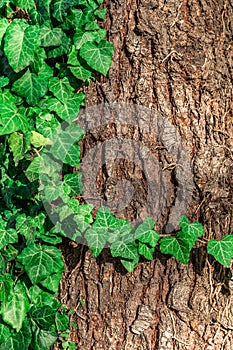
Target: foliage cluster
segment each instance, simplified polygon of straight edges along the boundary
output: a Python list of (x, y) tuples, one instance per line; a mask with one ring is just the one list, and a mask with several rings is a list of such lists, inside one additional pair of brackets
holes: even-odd
[[(106, 75), (111, 63), (113, 48), (111, 44), (105, 40), (106, 31), (96, 22), (105, 18), (106, 9), (100, 7), (102, 0), (16, 0), (11, 2), (0, 0), (0, 85), (1, 89), (0, 102), (0, 182), (1, 186), (0, 203), (0, 350), (48, 349), (59, 337), (64, 340), (62, 347), (72, 349), (76, 347), (68, 338), (69, 319), (64, 309), (54, 296), (58, 294), (59, 284), (64, 268), (61, 252), (57, 247), (66, 235), (66, 225), (73, 229), (68, 238), (85, 243), (90, 247), (94, 256), (98, 256), (104, 247), (109, 247), (112, 255), (119, 258), (121, 262), (128, 271), (133, 271), (141, 256), (151, 261), (158, 242), (160, 251), (165, 254), (170, 254), (183, 263), (188, 263), (190, 252), (199, 237), (205, 233), (201, 223), (189, 223), (187, 217), (180, 218), (179, 224), (181, 229), (174, 236), (162, 237), (154, 230), (155, 224), (154, 219), (148, 218), (135, 229), (127, 220), (116, 218), (106, 207), (100, 207), (94, 221), (92, 213), (93, 207), (88, 204), (81, 204), (74, 197), (82, 192), (81, 173), (68, 173), (69, 167), (79, 167), (80, 157), (80, 149), (77, 143), (84, 135), (83, 130), (76, 124), (72, 122), (85, 102), (85, 95), (79, 90), (84, 84), (88, 84), (100, 73)], [(228, 267), (233, 256), (233, 235), (228, 235), (220, 241), (211, 240), (208, 244), (208, 252), (224, 265)], [(60, 164), (61, 160), (65, 164), (63, 178), (59, 186), (55, 185), (60, 175), (52, 173), (50, 164)], [(52, 216), (57, 220), (55, 225), (45, 210), (46, 203), (54, 203)], [(42, 152), (46, 153), (48, 148), (46, 166), (41, 166)], [(55, 131), (61, 134), (56, 144), (51, 141)], [(67, 150), (66, 137), (73, 140), (73, 146)]]

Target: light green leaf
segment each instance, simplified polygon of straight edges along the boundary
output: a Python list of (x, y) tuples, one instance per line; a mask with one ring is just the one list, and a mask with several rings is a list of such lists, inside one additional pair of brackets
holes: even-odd
[(207, 252), (212, 255), (213, 255), (216, 260), (221, 264), (224, 266), (229, 267), (233, 258), (233, 235), (226, 235), (220, 240), (210, 240), (208, 243)]
[(174, 237), (163, 237), (160, 242), (160, 251), (164, 254), (168, 254), (172, 255), (179, 261), (185, 264), (187, 264), (189, 259), (190, 251), (189, 246), (184, 240)]
[(128, 244), (123, 241), (116, 241), (110, 246), (110, 250), (113, 257), (119, 257), (136, 261), (138, 259), (138, 255), (137, 246), (135, 242), (129, 243)]
[[(69, 318), (67, 314), (56, 313), (56, 325), (58, 330), (60, 331), (64, 331), (68, 329), (69, 327)], [(76, 347), (75, 348), (76, 350)]]
[(35, 52), (38, 48), (40, 44), (40, 40), (39, 36), (40, 34), (40, 30), (38, 26), (28, 25), (27, 22), (21, 19), (14, 19), (7, 29), (5, 35), (4, 41), (5, 43), (4, 47), (4, 51), (8, 59), (10, 66), (14, 69), (15, 73), (20, 71), (26, 67), (33, 61)]
[[(10, 328), (7, 326), (1, 323), (0, 326), (0, 344), (4, 344), (11, 335)], [(1, 345), (0, 348), (1, 350)]]
[(0, 216), (0, 250), (2, 249), (10, 243), (14, 243), (18, 242), (18, 235), (16, 230), (11, 228), (7, 228), (7, 224)]
[(29, 10), (33, 8), (35, 4), (34, 1), (35, 0), (14, 0), (14, 4), (19, 7), (25, 10)]
[(26, 131), (28, 127), (28, 122), (25, 116), (21, 114), (18, 114), (18, 112), (17, 108), (14, 103), (10, 102), (0, 102), (0, 136), (7, 134), (9, 134), (19, 130)]
[(107, 241), (108, 235), (108, 233), (106, 229), (105, 230), (101, 228), (91, 228), (87, 230), (84, 236), (88, 243), (88, 245), (92, 252), (95, 257), (97, 257), (105, 246)]
[(41, 246), (32, 244), (23, 250), (23, 252), (18, 256), (17, 260), (23, 264), (28, 275), (33, 284), (37, 283), (43, 280), (48, 276), (52, 274), (60, 271), (64, 271), (64, 266), (61, 251), (55, 247), (51, 246), (47, 246), (45, 245)]
[(25, 288), (21, 282), (19, 281), (11, 292), (9, 299), (5, 302), (3, 302), (1, 311), (3, 319), (6, 323), (12, 326), (18, 332), (21, 328), (26, 315), (29, 308), (29, 303)]
[(62, 44), (62, 40), (64, 35), (64, 32), (59, 28), (55, 28), (51, 29), (50, 27), (44, 26), (43, 26), (40, 33), (41, 45), (43, 47), (58, 46)]
[(0, 21), (0, 42), (1, 42), (4, 35), (7, 29), (7, 28), (10, 24), (6, 18), (1, 18)]
[(147, 260), (153, 260), (153, 258), (154, 248), (149, 248), (147, 245), (140, 242), (139, 241), (138, 252), (139, 254), (144, 256)]
[(46, 145), (51, 144), (51, 140), (50, 140), (39, 133), (35, 131), (32, 131), (31, 134), (31, 144), (35, 147), (37, 148), (42, 147)]
[(90, 67), (106, 76), (111, 64), (112, 60), (112, 55), (114, 48), (112, 44), (104, 40), (103, 40), (96, 44), (91, 42), (87, 42), (83, 44), (80, 50), (80, 55), (87, 63)]
[(11, 152), (12, 151), (14, 159), (15, 165), (17, 166), (19, 162), (19, 160), (23, 159), (25, 154), (31, 147), (30, 148), (30, 143), (24, 136), (24, 134), (17, 132), (13, 132), (9, 137), (8, 141)]

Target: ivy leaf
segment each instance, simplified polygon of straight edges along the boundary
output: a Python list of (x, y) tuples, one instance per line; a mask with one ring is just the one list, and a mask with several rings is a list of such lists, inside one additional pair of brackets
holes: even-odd
[(33, 305), (30, 311), (30, 315), (33, 321), (36, 323), (39, 328), (45, 330), (49, 330), (52, 325), (54, 324), (55, 320), (55, 316), (56, 310), (54, 310), (50, 305), (46, 305), (40, 306), (42, 305), (36, 306), (38, 305)]
[(7, 28), (10, 24), (6, 18), (1, 18), (0, 21), (0, 42), (1, 42), (4, 35), (7, 29)]
[(28, 122), (26, 118), (23, 114), (18, 114), (18, 112), (17, 108), (14, 103), (10, 102), (4, 103), (5, 102), (0, 102), (0, 136), (7, 134), (9, 134), (19, 130), (26, 131), (28, 127)]
[(105, 246), (107, 241), (108, 235), (108, 233), (106, 229), (98, 228), (91, 228), (87, 230), (84, 236), (88, 243), (88, 245), (91, 250), (93, 255), (96, 257), (98, 256)]
[(16, 230), (11, 228), (7, 228), (7, 224), (1, 217), (0, 219), (0, 250), (2, 249), (10, 243), (14, 243), (18, 242), (18, 235)]
[(26, 315), (29, 308), (29, 301), (26, 293), (25, 288), (21, 282), (19, 281), (11, 292), (8, 301), (4, 302), (3, 302), (1, 311), (3, 319), (6, 323), (12, 326), (18, 332), (21, 328)]
[(4, 43), (4, 51), (8, 59), (10, 65), (14, 70), (15, 72), (19, 72), (30, 64), (33, 60), (35, 51), (37, 50), (40, 44), (40, 27), (33, 25), (28, 25), (26, 21), (21, 19), (14, 19), (7, 29), (5, 34)]
[(78, 79), (83, 81), (87, 81), (92, 76), (92, 72), (91, 71), (84, 68), (81, 64), (77, 63), (78, 64), (74, 67), (70, 66), (69, 68), (73, 75)]
[(40, 33), (41, 45), (43, 47), (58, 46), (62, 44), (62, 40), (64, 35), (64, 32), (59, 28), (55, 28), (51, 29), (50, 27), (44, 26), (43, 26)]
[(77, 29), (73, 39), (75, 46), (76, 50), (79, 50), (82, 46), (83, 44), (87, 42), (94, 41), (96, 36), (95, 32), (93, 32)]
[(13, 154), (15, 165), (16, 166), (17, 166), (20, 160), (24, 158), (25, 154), (31, 147), (30, 148), (30, 143), (24, 136), (24, 134), (17, 132), (13, 132), (9, 137), (8, 141), (10, 149)]
[(145, 219), (141, 225), (139, 225), (135, 232), (134, 237), (140, 241), (140, 242), (147, 243), (152, 247), (155, 247), (160, 237), (158, 233), (155, 231), (153, 229), (155, 225), (155, 221), (151, 218), (149, 217)]
[(82, 174), (80, 173), (74, 173), (70, 174), (66, 174), (64, 177), (63, 185), (69, 185), (71, 190), (70, 192), (70, 196), (76, 196), (82, 192), (82, 184), (81, 180)]
[(51, 326), (49, 330), (44, 330), (39, 327), (35, 324), (33, 324), (32, 328), (32, 332), (31, 343), (30, 345), (33, 350), (46, 350), (48, 349), (54, 344), (58, 337), (55, 327), (56, 326)]
[(122, 264), (128, 272), (132, 272), (137, 264), (139, 260), (139, 256), (134, 260), (130, 260), (120, 259), (120, 260)]
[(33, 8), (35, 4), (34, 1), (35, 0), (14, 0), (14, 4), (19, 7), (25, 10), (29, 10)]
[(233, 258), (233, 235), (226, 235), (220, 240), (211, 240), (208, 242), (207, 251), (209, 254), (213, 255), (216, 260), (221, 264), (224, 266), (229, 267)]
[(55, 247), (45, 245), (41, 246), (32, 244), (25, 248), (22, 252), (16, 259), (23, 264), (28, 275), (33, 284), (37, 283), (43, 280), (48, 276), (59, 271), (64, 271), (64, 266), (62, 258), (61, 251)]
[(76, 168), (79, 168), (80, 164), (80, 146), (76, 144), (73, 144), (70, 148), (68, 153), (65, 158), (64, 163), (72, 166)]
[(136, 261), (138, 258), (138, 253), (137, 246), (135, 242), (130, 243), (126, 243), (123, 241), (114, 241), (110, 247), (110, 250), (113, 257), (119, 257), (127, 259), (132, 259), (130, 260)]
[(27, 70), (23, 76), (14, 83), (12, 87), (12, 91), (16, 92), (17, 94), (26, 99), (27, 103), (30, 105), (36, 105), (39, 101), (41, 97), (45, 95), (48, 90), (48, 83), (47, 81), (49, 77), (53, 74), (51, 68), (45, 64), (44, 64), (38, 74), (38, 75), (34, 73), (31, 73), (29, 69)]
[(195, 244), (197, 239), (203, 235), (204, 233), (204, 228), (202, 224), (198, 222), (195, 222), (190, 224), (188, 218), (185, 216), (184, 216), (180, 218), (179, 222), (180, 228), (181, 226), (181, 231), (177, 233), (177, 237), (178, 237), (184, 241), (189, 245), (189, 246), (190, 251)]
[(70, 84), (68, 79), (65, 77), (64, 79), (60, 79), (56, 77), (52, 78), (51, 78), (49, 82), (49, 90), (53, 93), (55, 97), (63, 103), (68, 100), (68, 98), (74, 94), (73, 91), (73, 89)]
[(67, 11), (71, 5), (71, 1), (67, 0), (57, 0), (53, 1), (53, 17), (57, 19), (58, 21), (63, 22), (64, 17), (67, 15)]
[(57, 130), (57, 134), (53, 134), (55, 135), (53, 142), (54, 142), (53, 145), (50, 150), (50, 154), (54, 157), (63, 161), (69, 152), (70, 149), (74, 143), (80, 141), (84, 135), (84, 131), (79, 125), (72, 123), (64, 130), (63, 131), (59, 129)]
[(181, 239), (177, 237), (163, 237), (160, 242), (160, 251), (165, 254), (169, 254), (173, 256), (179, 261), (185, 264), (187, 264), (189, 259), (190, 251), (188, 243)]
[(139, 254), (144, 256), (147, 260), (153, 260), (153, 254), (155, 249), (153, 248), (149, 248), (147, 245), (140, 242), (139, 241), (138, 252)]
[(80, 50), (80, 55), (87, 63), (90, 67), (106, 76), (111, 64), (112, 60), (112, 55), (114, 48), (112, 44), (104, 40), (103, 40), (96, 44), (92, 42), (87, 42), (83, 44)]
[(8, 85), (10, 81), (8, 77), (6, 77), (2, 76), (1, 78), (0, 76), (0, 88), (4, 87)]
[(62, 41), (60, 46), (55, 48), (51, 50), (49, 50), (48, 54), (48, 58), (56, 58), (65, 54), (67, 54), (70, 46), (71, 39), (69, 38), (65, 35), (63, 35)]
[(95, 221), (93, 225), (94, 228), (101, 228), (105, 229), (114, 230), (123, 226), (124, 226), (127, 221), (123, 219), (119, 219), (114, 216), (109, 209), (103, 206), (97, 212)]

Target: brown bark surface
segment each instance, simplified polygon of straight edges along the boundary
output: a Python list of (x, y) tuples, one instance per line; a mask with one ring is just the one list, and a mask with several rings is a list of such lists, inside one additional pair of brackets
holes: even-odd
[[(232, 177), (233, 161), (232, 89), (233, 75), (232, 41), (233, 29), (233, 6), (231, 0), (106, 0), (105, 5), (108, 10), (108, 17), (104, 25), (115, 48), (112, 65), (107, 78), (101, 77), (87, 88), (87, 106), (99, 103), (121, 101), (145, 106), (167, 116), (176, 129), (185, 145), (193, 165), (195, 189), (187, 214), (192, 221), (200, 220), (205, 226), (205, 239), (218, 238), (233, 232), (233, 181)], [(79, 327), (71, 331), (71, 338), (80, 350), (194, 350), (233, 350), (233, 289), (230, 282), (231, 269), (222, 268), (206, 254), (206, 249), (200, 241), (193, 252), (188, 267), (158, 252), (152, 262), (141, 261), (132, 273), (127, 273), (119, 262), (111, 257), (106, 248), (96, 260), (85, 246), (75, 246), (68, 241), (62, 246), (67, 269), (61, 283), (60, 298), (69, 308), (76, 309), (71, 318)], [(134, 203), (118, 215), (131, 219), (135, 210), (140, 211), (146, 191), (143, 175), (131, 164), (119, 161), (112, 165), (101, 173), (97, 185), (103, 193), (105, 180), (114, 180), (120, 172), (122, 178), (130, 178), (137, 189)], [(167, 166), (172, 162), (165, 150), (154, 150), (165, 170), (170, 199), (176, 196), (176, 186), (173, 180), (173, 169)], [(83, 154), (96, 144), (114, 135), (123, 133), (112, 125), (106, 130), (98, 130), (83, 143)], [(162, 233), (167, 221), (172, 201), (168, 201), (167, 205), (158, 221), (158, 228)], [(154, 142), (142, 134), (142, 139), (153, 151)], [(126, 132), (136, 139), (135, 129)], [(54, 349), (61, 349), (61, 344), (57, 343)]]

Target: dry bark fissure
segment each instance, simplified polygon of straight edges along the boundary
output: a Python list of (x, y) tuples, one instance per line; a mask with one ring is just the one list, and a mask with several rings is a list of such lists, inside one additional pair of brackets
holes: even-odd
[[(233, 233), (233, 182), (232, 178), (233, 158), (232, 88), (233, 78), (232, 38), (233, 32), (233, 6), (230, 0), (113, 0), (105, 0), (109, 15), (104, 25), (115, 48), (112, 65), (107, 78), (101, 77), (87, 88), (87, 107), (102, 103), (124, 102), (144, 106), (166, 116), (176, 129), (184, 143), (193, 166), (195, 187), (187, 215), (193, 220), (199, 220), (205, 224), (205, 239), (220, 238), (224, 235)], [(206, 254), (206, 248), (200, 244), (194, 249), (188, 267), (157, 252), (153, 261), (141, 261), (133, 273), (127, 273), (116, 259), (112, 259), (107, 248), (96, 260), (86, 247), (75, 246), (66, 240), (62, 247), (66, 264), (66, 270), (61, 283), (59, 298), (70, 308), (74, 308), (75, 312), (70, 319), (78, 324), (78, 329), (72, 329), (71, 338), (80, 350), (165, 350), (169, 349), (180, 350), (229, 350), (233, 348), (233, 314), (231, 276), (229, 269), (221, 267)], [(137, 190), (132, 205), (117, 214), (130, 219), (143, 204), (147, 194), (147, 186), (142, 170), (131, 162), (121, 159), (99, 169), (97, 187), (99, 192), (106, 196), (106, 188), (111, 192), (117, 178), (130, 180)], [(163, 148), (154, 150), (158, 144), (136, 128), (127, 127), (126, 134), (136, 140), (138, 136), (156, 155), (165, 171), (169, 199), (157, 223), (159, 229), (164, 230), (176, 193), (174, 169), (165, 168), (173, 161)], [(124, 126), (117, 128), (114, 123), (105, 128), (93, 130), (84, 140), (82, 147), (83, 156), (93, 147), (106, 139), (125, 134)], [(53, 349), (62, 349), (59, 341)], [(81, 305), (84, 298), (85, 304)]]

